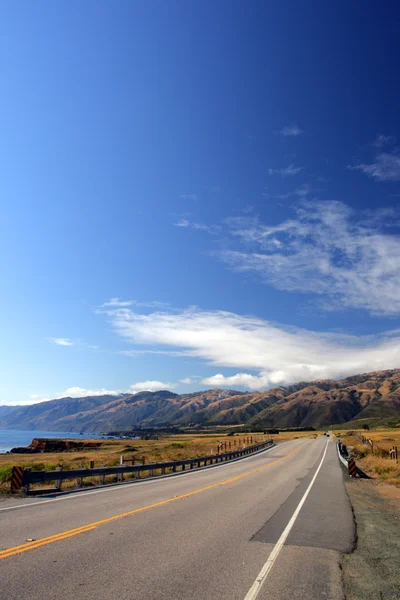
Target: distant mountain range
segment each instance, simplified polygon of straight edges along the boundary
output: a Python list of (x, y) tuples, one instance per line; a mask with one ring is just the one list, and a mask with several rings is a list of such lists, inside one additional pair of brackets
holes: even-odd
[(349, 427), (367, 423), (373, 425), (391, 423), (400, 423), (400, 368), (352, 376), (342, 380), (322, 380), (275, 387), (264, 392), (240, 392), (233, 390), (214, 389), (190, 394), (179, 395), (166, 390), (114, 396), (109, 395), (58, 399), (27, 406), (0, 406), (0, 428), (14, 429), (99, 432), (168, 426), (189, 426), (244, 425), (257, 428), (324, 427), (342, 424)]

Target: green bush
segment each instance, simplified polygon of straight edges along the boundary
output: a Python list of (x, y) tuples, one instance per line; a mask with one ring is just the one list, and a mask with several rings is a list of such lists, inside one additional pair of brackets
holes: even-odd
[(0, 483), (6, 483), (11, 481), (12, 473), (12, 466), (5, 466), (0, 468)]

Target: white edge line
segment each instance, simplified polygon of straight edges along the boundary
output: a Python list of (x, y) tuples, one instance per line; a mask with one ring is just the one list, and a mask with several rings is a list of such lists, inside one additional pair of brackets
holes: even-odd
[[(22, 508), (28, 508), (34, 506), (79, 498), (85, 498), (86, 496), (96, 494), (126, 489), (129, 489), (131, 485), (140, 486), (145, 485), (149, 485), (156, 482), (167, 481), (176, 478), (174, 477), (162, 477), (160, 476), (148, 481), (130, 482), (126, 482), (125, 485), (113, 486), (91, 491), (84, 491), (76, 493), (71, 493), (61, 497), (56, 497), (46, 500), (45, 500), (0, 508), (0, 512), (10, 510), (14, 510)], [(248, 460), (262, 455), (289, 442), (286, 441), (279, 444), (279, 446), (275, 445), (260, 452), (252, 454), (239, 460), (235, 460), (231, 462), (223, 463), (212, 465), (215, 468), (222, 467), (226, 467), (233, 464), (242, 463)], [(198, 475), (203, 472), (207, 472), (209, 469), (207, 467), (197, 471), (187, 471), (186, 473), (182, 473), (182, 476)], [(181, 476), (181, 473), (176, 474)]]
[(321, 468), (326, 455), (329, 439), (326, 444), (324, 453), (319, 465), (308, 487), (296, 509), (286, 527), (279, 538), (267, 560), (250, 589), (246, 595), (244, 600), (255, 600), (260, 592), (262, 586), (273, 566), (280, 553), (285, 542), (299, 514), (301, 509), (304, 504)]

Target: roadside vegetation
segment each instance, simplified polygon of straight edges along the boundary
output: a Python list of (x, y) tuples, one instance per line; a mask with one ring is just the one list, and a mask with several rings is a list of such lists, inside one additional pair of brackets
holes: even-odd
[[(350, 431), (335, 431), (336, 435), (341, 437), (344, 444), (350, 448), (353, 456), (360, 464), (361, 469), (369, 476), (389, 484), (400, 486), (400, 460), (397, 462), (389, 457), (389, 451), (393, 446), (397, 446), (400, 452), (400, 428), (395, 428), (391, 429), (364, 430)], [(372, 444), (362, 442), (361, 436), (366, 438), (372, 440)]]
[[(12, 466), (17, 465), (34, 470), (54, 470), (60, 465), (65, 469), (89, 468), (90, 462), (94, 460), (94, 467), (120, 465), (120, 457), (123, 456), (125, 464), (132, 465), (132, 457), (137, 463), (149, 463), (187, 459), (217, 453), (219, 444), (227, 443), (227, 450), (239, 449), (251, 436), (254, 444), (272, 438), (278, 441), (307, 437), (314, 438), (323, 433), (314, 431), (285, 431), (274, 435), (259, 433), (242, 433), (233, 435), (225, 433), (165, 435), (153, 440), (131, 439), (106, 439), (100, 449), (92, 449), (81, 451), (54, 452), (30, 454), (0, 454), (0, 493), (9, 493), (10, 489)], [(84, 479), (84, 486), (98, 484), (98, 478), (92, 478)], [(63, 481), (63, 489), (70, 487), (75, 487), (75, 480)], [(116, 481), (116, 476), (110, 476), (106, 478), (107, 484)]]

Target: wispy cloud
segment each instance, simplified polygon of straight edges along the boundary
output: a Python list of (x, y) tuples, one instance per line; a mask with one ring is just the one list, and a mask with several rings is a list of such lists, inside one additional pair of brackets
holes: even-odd
[(117, 297), (113, 298), (111, 298), (102, 305), (104, 307), (124, 307), (131, 306), (135, 303), (134, 302), (133, 300), (129, 300), (125, 301), (121, 300)]
[[(388, 219), (382, 211), (358, 215), (348, 206), (339, 202), (301, 202), (292, 218), (272, 227), (256, 218), (234, 218), (227, 221), (231, 233), (240, 243), (235, 249), (222, 251), (218, 256), (237, 271), (253, 271), (265, 281), (279, 289), (317, 294), (324, 296), (324, 309), (363, 308), (373, 314), (400, 315), (400, 238), (388, 232), (387, 223)], [(392, 228), (400, 227), (399, 213), (391, 208), (389, 221)]]
[(400, 155), (393, 153), (380, 153), (375, 158), (374, 162), (367, 164), (363, 163), (355, 165), (350, 165), (347, 167), (351, 170), (359, 170), (379, 182), (396, 181), (400, 181)]
[(153, 301), (143, 302), (135, 300), (121, 300), (118, 298), (112, 298), (102, 304), (100, 308), (122, 308), (132, 306), (154, 308), (160, 308), (167, 307), (168, 303), (157, 301)]
[(287, 199), (292, 197), (305, 198), (310, 194), (312, 190), (312, 186), (309, 184), (302, 184), (302, 185), (291, 191), (283, 193), (277, 194), (271, 194), (267, 192), (262, 193), (264, 196), (270, 198), (283, 199)]
[(135, 357), (143, 355), (152, 355), (171, 356), (175, 357), (180, 356), (188, 356), (187, 352), (182, 351), (170, 350), (162, 350), (158, 349), (146, 350), (130, 349), (132, 350), (123, 350), (118, 353), (125, 356), (136, 358)]
[(301, 172), (305, 168), (303, 167), (297, 167), (293, 164), (290, 164), (288, 167), (275, 169), (271, 168), (268, 169), (268, 174), (271, 175), (279, 175), (283, 177), (288, 177), (296, 175)]
[(215, 366), (238, 369), (238, 373), (232, 376), (225, 376), (220, 373), (201, 381), (206, 385), (217, 385), (242, 386), (252, 389), (264, 388), (272, 385), (297, 381), (336, 377), (374, 370), (400, 367), (400, 330), (376, 336), (356, 336), (325, 332), (315, 332), (298, 328), (288, 327), (253, 317), (221, 311), (204, 311), (198, 308), (190, 308), (179, 312), (156, 312), (145, 315), (126, 309), (116, 309), (111, 316), (111, 322), (116, 332), (127, 341), (149, 345), (162, 345), (182, 351)]
[(180, 198), (184, 200), (195, 201), (196, 201), (198, 197), (197, 194), (193, 193), (182, 193), (181, 195), (180, 193)]
[(221, 229), (220, 226), (214, 225), (209, 225), (193, 222), (191, 222), (185, 218), (181, 218), (178, 222), (174, 223), (174, 226), (182, 228), (191, 228), (196, 230), (205, 231), (213, 235), (215, 235)]
[(305, 132), (297, 125), (295, 124), (292, 125), (283, 127), (281, 130), (274, 132), (278, 135), (281, 135), (286, 137), (289, 136), (296, 137), (300, 135)]
[(379, 148), (381, 148), (387, 145), (391, 145), (396, 142), (396, 138), (393, 136), (387, 136), (380, 134), (381, 135), (377, 135), (376, 139), (370, 144), (373, 146)]
[(71, 340), (67, 338), (61, 338), (49, 337), (48, 340), (50, 342), (60, 346), (73, 346), (74, 344), (75, 343)]

